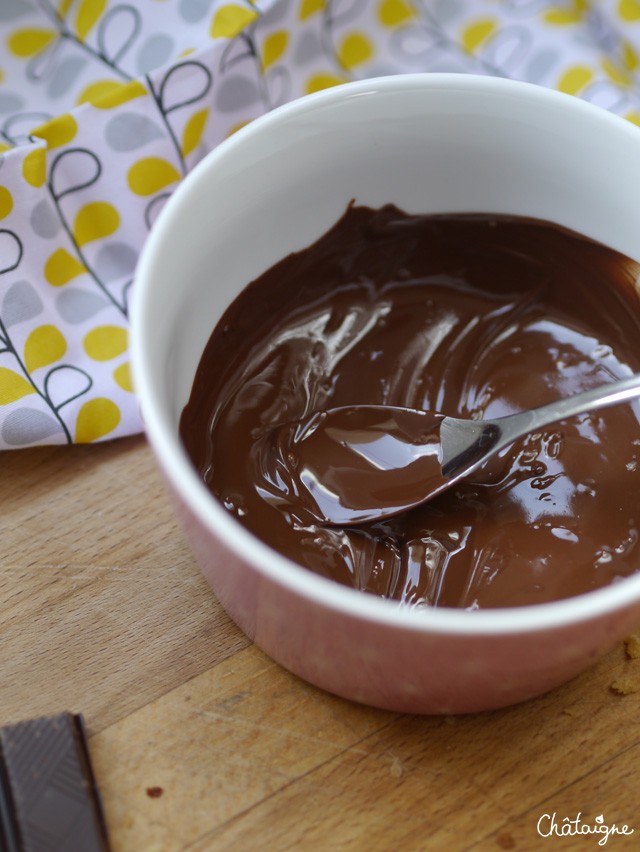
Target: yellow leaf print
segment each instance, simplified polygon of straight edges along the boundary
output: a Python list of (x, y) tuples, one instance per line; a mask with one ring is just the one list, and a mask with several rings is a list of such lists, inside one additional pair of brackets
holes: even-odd
[(134, 389), (131, 376), (130, 365), (128, 361), (115, 369), (113, 373), (114, 379), (119, 387), (128, 392), (132, 393)]
[(112, 234), (117, 230), (120, 224), (120, 215), (114, 206), (106, 202), (92, 202), (87, 204), (79, 210), (75, 218), (72, 234), (78, 246), (82, 246), (91, 241), (103, 238)]
[(239, 122), (231, 126), (228, 130), (226, 136), (229, 137), (244, 127), (251, 123), (251, 119), (247, 119)]
[(633, 81), (631, 77), (625, 69), (617, 65), (610, 59), (606, 57), (602, 57), (601, 64), (604, 71), (611, 80), (618, 85), (623, 86), (628, 86), (632, 85)]
[(288, 43), (288, 33), (283, 30), (271, 33), (265, 38), (262, 49), (262, 65), (264, 72), (275, 63), (278, 61), (285, 51)]
[(135, 98), (146, 95), (148, 90), (137, 80), (126, 83), (110, 80), (100, 80), (90, 84), (81, 92), (76, 101), (77, 105), (88, 103), (99, 109), (111, 109)]
[(497, 25), (493, 19), (483, 19), (475, 22), (465, 28), (462, 34), (462, 43), (464, 48), (467, 52), (472, 53), (496, 31)]
[(407, 0), (382, 0), (379, 6), (378, 14), (380, 22), (387, 27), (394, 28), (416, 16), (413, 8)]
[(593, 71), (589, 67), (576, 65), (569, 68), (564, 72), (557, 85), (559, 90), (568, 94), (575, 95), (583, 89), (594, 77)]
[(199, 143), (203, 134), (209, 112), (207, 108), (193, 114), (186, 123), (183, 133), (183, 139), (181, 149), (182, 155), (185, 157), (193, 151)]
[(0, 405), (7, 405), (27, 395), (35, 393), (35, 390), (31, 383), (18, 373), (5, 367), (0, 367)]
[(10, 191), (5, 186), (0, 186), (0, 219), (5, 218), (10, 213), (13, 208), (13, 197)]
[(299, 19), (302, 21), (313, 15), (322, 11), (326, 5), (326, 0), (301, 0), (299, 11)]
[(128, 343), (128, 337), (126, 329), (112, 325), (105, 325), (96, 327), (86, 334), (83, 340), (83, 346), (88, 356), (94, 360), (99, 361), (106, 361), (114, 358), (126, 351)]
[(546, 22), (553, 25), (563, 26), (578, 23), (583, 19), (585, 13), (589, 11), (589, 0), (573, 0), (572, 8), (552, 8), (546, 12), (543, 17)]
[(212, 38), (233, 38), (237, 35), (258, 16), (258, 11), (239, 5), (230, 3), (221, 6), (215, 13), (210, 26), (210, 34)]
[(181, 176), (175, 167), (169, 161), (155, 157), (148, 157), (134, 163), (129, 170), (127, 177), (130, 189), (137, 195), (148, 196), (180, 180)]
[(80, 40), (84, 40), (88, 34), (98, 21), (102, 15), (107, 5), (107, 0), (81, 0), (76, 13), (75, 26), (75, 31)]
[(346, 68), (351, 69), (370, 60), (374, 53), (374, 47), (370, 41), (364, 33), (354, 32), (345, 36), (338, 48), (337, 54), (340, 62)]
[(27, 183), (35, 188), (41, 187), (44, 183), (46, 179), (46, 156), (44, 148), (36, 148), (25, 155), (22, 164), (22, 171), (24, 179)]
[(341, 77), (337, 75), (328, 73), (317, 73), (308, 78), (305, 88), (306, 93), (310, 94), (323, 89), (339, 85), (347, 81), (347, 77)]
[(83, 404), (78, 414), (75, 431), (75, 439), (77, 443), (89, 443), (100, 439), (112, 432), (119, 424), (121, 416), (118, 406), (111, 400), (107, 398), (96, 398)]
[(76, 120), (70, 113), (61, 115), (32, 131), (32, 134), (37, 138), (45, 140), (49, 149), (59, 147), (68, 143), (75, 137), (78, 127)]
[(623, 21), (634, 22), (640, 19), (640, 2), (637, 0), (620, 0), (618, 8), (618, 12)]
[(7, 46), (10, 52), (16, 56), (22, 58), (27, 58), (36, 55), (50, 44), (57, 34), (55, 30), (33, 27), (18, 30), (11, 34), (7, 40)]
[(637, 69), (640, 64), (640, 59), (632, 44), (625, 41), (622, 44), (622, 54), (624, 63), (628, 70), (633, 71), (637, 70)]
[(58, 287), (63, 285), (79, 275), (87, 271), (85, 266), (75, 257), (63, 248), (59, 248), (52, 253), (47, 260), (44, 267), (44, 274), (45, 278), (50, 285)]
[(27, 338), (24, 348), (24, 362), (28, 371), (32, 372), (43, 366), (47, 366), (61, 359), (67, 351), (67, 343), (61, 332), (54, 325), (42, 325), (33, 330)]

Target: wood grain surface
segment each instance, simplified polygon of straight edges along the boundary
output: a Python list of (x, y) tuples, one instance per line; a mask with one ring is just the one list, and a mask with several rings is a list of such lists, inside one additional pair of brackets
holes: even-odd
[(640, 848), (640, 659), (634, 659), (634, 647), (621, 645), (580, 678), (535, 701), (497, 712), (460, 717), (411, 717), (359, 706), (327, 694), (297, 679), (267, 658), (230, 621), (206, 585), (177, 526), (146, 442), (139, 437), (97, 446), (44, 448), (3, 453), (0, 466), (1, 511), (0, 516), (0, 725), (65, 710), (83, 713), (90, 733), (90, 748), (114, 852), (243, 850), (597, 850), (603, 835), (541, 836), (536, 826), (548, 829), (553, 813), (558, 827), (581, 814), (581, 826), (628, 826), (633, 835), (609, 834), (606, 849)]

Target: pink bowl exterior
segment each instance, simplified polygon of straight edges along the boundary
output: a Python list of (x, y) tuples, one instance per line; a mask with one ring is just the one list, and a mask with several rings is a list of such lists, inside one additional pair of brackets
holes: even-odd
[(173, 505), (205, 578), (231, 618), (256, 645), (285, 668), (305, 680), (336, 695), (371, 706), (403, 713), (434, 714), (457, 714), (484, 711), (512, 705), (543, 694), (576, 676), (635, 628), (640, 620), (640, 605), (574, 624), (508, 635), (473, 633), (463, 635), (388, 626), (353, 614), (337, 611), (268, 578), (231, 551), (200, 521), (169, 483)]

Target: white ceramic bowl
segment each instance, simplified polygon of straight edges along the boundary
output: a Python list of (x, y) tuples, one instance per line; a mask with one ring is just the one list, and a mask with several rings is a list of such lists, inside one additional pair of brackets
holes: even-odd
[(252, 123), (219, 146), (179, 186), (155, 224), (141, 257), (134, 289), (132, 335), (134, 378), (149, 438), (198, 561), (215, 594), (242, 630), (274, 659), (309, 682), (356, 701), (405, 712), (456, 713), (504, 706), (540, 694), (573, 677), (640, 623), (640, 573), (607, 588), (557, 603), (520, 608), (471, 612), (450, 609), (412, 610), (332, 583), (286, 560), (240, 526), (201, 484), (178, 439), (177, 426), (202, 350), (216, 322), (238, 291), (277, 260), (315, 240), (337, 220), (351, 199), (374, 207), (391, 202), (410, 212), (494, 212), (526, 215), (557, 222), (640, 260), (640, 129), (602, 110), (551, 90), (495, 78), (428, 74), (375, 79), (341, 86), (293, 102)]

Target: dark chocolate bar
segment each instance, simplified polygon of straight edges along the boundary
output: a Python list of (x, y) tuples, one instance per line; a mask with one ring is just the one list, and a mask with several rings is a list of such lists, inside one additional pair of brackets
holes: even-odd
[(103, 812), (88, 753), (82, 715), (63, 713), (58, 715), (29, 720), (0, 728), (0, 852), (108, 852), (109, 846)]

